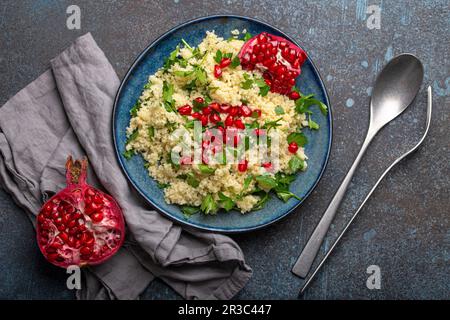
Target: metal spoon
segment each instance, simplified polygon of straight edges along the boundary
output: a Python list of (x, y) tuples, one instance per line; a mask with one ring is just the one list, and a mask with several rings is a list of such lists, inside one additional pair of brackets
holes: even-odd
[(399, 157), (386, 169), (372, 188), (363, 201), (357, 210), (346, 225), (330, 248), (324, 257), (316, 268), (305, 282), (302, 287), (299, 295), (302, 295), (315, 276), (338, 243), (365, 204), (379, 184), (389, 171), (397, 164), (406, 157), (418, 149), (423, 142), (428, 133), (430, 127), (432, 110), (432, 90), (430, 86), (429, 85), (428, 89), (427, 116), (425, 130), (421, 139), (415, 146)]
[(370, 119), (369, 128), (365, 140), (357, 157), (330, 203), (324, 214), (307, 243), (291, 271), (296, 275), (305, 279), (326, 235), (353, 175), (363, 155), (371, 141), (381, 128), (398, 116), (411, 104), (420, 88), (423, 78), (424, 71), (422, 63), (413, 54), (401, 54), (390, 61), (383, 69), (378, 76), (375, 83), (370, 104)]

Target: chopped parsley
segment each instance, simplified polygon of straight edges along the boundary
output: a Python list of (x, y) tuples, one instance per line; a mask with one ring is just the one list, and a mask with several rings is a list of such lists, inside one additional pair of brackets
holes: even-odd
[(137, 115), (137, 113), (141, 107), (141, 102), (138, 100), (135, 104), (130, 110), (130, 113), (132, 117), (136, 117)]
[(218, 195), (219, 197), (219, 202), (222, 208), (224, 208), (227, 212), (234, 208), (235, 204), (235, 202), (229, 197), (225, 195), (221, 192), (220, 191)]
[(230, 65), (233, 69), (240, 65), (240, 60), (238, 56), (235, 56), (232, 60)]
[(174, 91), (174, 86), (166, 81), (164, 81), (163, 84), (163, 102), (165, 109), (169, 112), (174, 112), (175, 110), (175, 101), (172, 96)]
[(289, 165), (290, 170), (294, 173), (298, 171), (299, 170), (303, 170), (304, 166), (304, 161), (299, 158), (298, 156), (294, 155), (289, 161), (288, 165)]
[(128, 160), (135, 155), (135, 151), (132, 149), (125, 151), (123, 154), (124, 157)]
[(306, 136), (302, 133), (298, 132), (294, 132), (294, 133), (289, 134), (287, 138), (287, 141), (289, 144), (293, 142), (298, 143), (296, 144), (300, 147), (302, 147), (307, 144), (308, 141)]
[(323, 115), (327, 115), (328, 111), (328, 107), (322, 102), (317, 99), (313, 98), (315, 96), (312, 94), (304, 96), (302, 94), (301, 97), (295, 101), (295, 109), (297, 113), (307, 113), (311, 114), (312, 113), (309, 109), (309, 107), (314, 105), (318, 105), (320, 110)]
[(180, 208), (183, 214), (186, 218), (188, 218), (193, 215), (199, 212), (201, 208), (187, 205), (184, 205), (180, 207)]
[(202, 201), (200, 208), (201, 211), (206, 214), (216, 214), (218, 210), (218, 207), (216, 202), (212, 196), (211, 194), (208, 194)]
[(155, 131), (154, 127), (150, 126), (149, 126), (147, 131), (149, 139), (152, 140), (154, 138), (155, 132)]
[(311, 119), (311, 116), (309, 116), (308, 121), (308, 125), (311, 130), (318, 130), (320, 128), (318, 123), (317, 123)]
[(281, 106), (277, 105), (275, 108), (275, 112), (278, 116), (279, 115), (285, 114), (284, 110)]

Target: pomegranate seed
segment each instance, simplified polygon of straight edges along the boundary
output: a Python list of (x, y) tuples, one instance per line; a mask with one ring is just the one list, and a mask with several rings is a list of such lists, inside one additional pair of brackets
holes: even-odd
[(288, 151), (291, 153), (295, 154), (298, 150), (298, 146), (296, 142), (291, 142), (288, 147)]
[(220, 67), (223, 68), (224, 68), (228, 67), (231, 63), (231, 59), (229, 58), (223, 58), (220, 63)]
[(103, 220), (103, 213), (99, 212), (97, 212), (91, 215), (91, 217), (92, 221), (96, 223), (97, 223)]
[(291, 63), (297, 56), (297, 53), (295, 49), (291, 48), (293, 49), (290, 49), (288, 59)]
[(200, 121), (201, 119), (202, 126), (207, 126), (208, 122), (208, 116), (206, 115), (202, 115)]
[(220, 66), (219, 65), (215, 65), (214, 68), (214, 74), (215, 78), (220, 78), (222, 75), (222, 70)]
[(182, 115), (190, 115), (192, 111), (192, 107), (188, 105), (183, 105), (185, 106), (182, 106), (178, 108), (178, 112)]
[(230, 115), (228, 115), (224, 122), (225, 126), (232, 126), (233, 124), (233, 117)]
[(262, 33), (260, 33), (257, 37), (257, 41), (261, 44), (266, 43), (267, 41), (266, 33), (264, 32)]
[(252, 54), (250, 57), (250, 63), (255, 64), (257, 63), (257, 58), (256, 54)]
[(197, 97), (193, 100), (198, 104), (200, 105), (204, 104), (205, 101), (204, 100), (202, 97)]
[(216, 123), (220, 121), (221, 120), (220, 116), (216, 113), (212, 113), (209, 118), (212, 123)]
[(242, 57), (241, 59), (241, 63), (244, 64), (246, 64), (250, 62), (250, 55), (249, 53), (245, 53)]
[(192, 112), (192, 117), (195, 119), (200, 119), (201, 118), (201, 114), (198, 112), (194, 112), (193, 114)]
[(229, 115), (233, 116), (237, 116), (239, 112), (239, 109), (236, 107), (232, 107), (229, 111)]
[(235, 120), (234, 121), (234, 126), (239, 129), (245, 129), (245, 126), (241, 119), (237, 119)]
[(213, 102), (209, 104), (209, 107), (217, 112), (220, 112), (221, 111), (220, 104), (216, 102)]
[(265, 79), (265, 83), (269, 86), (273, 85), (272, 84), (272, 81), (268, 79)]
[(247, 117), (251, 116), (252, 115), (252, 111), (248, 106), (244, 105), (243, 104), (240, 108), (240, 112), (242, 116)]
[(293, 100), (296, 100), (300, 98), (300, 94), (296, 91), (293, 91), (289, 94), (289, 98)]
[(295, 82), (295, 78), (289, 78), (288, 83), (288, 85), (292, 87), (293, 85), (294, 87), (296, 80)]
[(263, 167), (267, 169), (270, 169), (272, 167), (272, 163), (270, 162), (266, 162), (268, 163), (263, 163), (262, 166)]
[(264, 59), (265, 58), (264, 53), (261, 52), (257, 54), (256, 59), (257, 62), (262, 63)]
[(212, 110), (213, 109), (209, 106), (207, 106), (202, 109), (202, 113), (205, 115), (207, 115), (211, 114)]
[(246, 159), (243, 163), (239, 163), (238, 166), (238, 170), (241, 172), (245, 172), (247, 170), (248, 166), (248, 162)]
[(65, 243), (67, 243), (69, 241), (69, 237), (67, 233), (63, 232), (62, 231), (59, 235), (60, 239)]
[(226, 103), (224, 105), (223, 103), (220, 107), (221, 112), (226, 113), (228, 113), (231, 107), (231, 105)]
[(80, 253), (84, 255), (90, 255), (92, 252), (92, 248), (88, 247), (83, 247), (80, 249)]

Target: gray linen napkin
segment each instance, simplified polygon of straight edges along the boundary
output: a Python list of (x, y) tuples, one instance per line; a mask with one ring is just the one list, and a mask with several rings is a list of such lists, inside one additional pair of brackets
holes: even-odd
[(88, 182), (103, 188), (117, 200), (123, 210), (127, 224), (129, 237), (118, 254), (104, 264), (85, 270), (84, 285), (77, 295), (82, 299), (136, 299), (155, 277), (162, 279), (186, 299), (230, 299), (246, 284), (252, 273), (238, 245), (227, 236), (181, 227), (150, 208), (136, 193), (125, 178), (117, 162), (113, 147), (111, 123), (113, 101), (120, 82), (107, 59), (89, 33), (78, 39), (67, 49), (51, 61), (51, 68), (8, 101), (0, 110), (0, 183), (13, 197), (16, 202), (34, 218), (46, 197), (64, 187), (64, 165), (68, 153), (78, 157), (87, 155), (90, 162)]

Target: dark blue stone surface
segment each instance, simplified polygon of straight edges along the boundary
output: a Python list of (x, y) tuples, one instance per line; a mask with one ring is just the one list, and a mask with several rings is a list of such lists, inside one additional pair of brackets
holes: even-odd
[[(376, 74), (391, 57), (403, 52), (415, 53), (425, 65), (425, 85), (431, 85), (434, 93), (434, 110), (431, 130), (423, 148), (393, 170), (380, 185), (303, 298), (308, 299), (433, 299), (450, 298), (450, 203), (449, 199), (450, 105), (450, 8), (447, 0), (410, 1), (350, 0), (328, 1), (113, 1), (8, 1), (0, 3), (0, 105), (49, 67), (49, 61), (80, 35), (91, 32), (121, 78), (138, 53), (161, 34), (181, 22), (205, 15), (230, 13), (255, 17), (278, 27), (304, 45), (324, 78), (333, 107), (334, 136), (330, 162), (318, 187), (296, 212), (268, 229), (232, 237), (241, 245), (254, 272), (253, 278), (236, 298), (295, 299), (302, 281), (289, 273), (292, 265), (359, 150), (368, 126), (368, 107), (371, 89)], [(71, 299), (75, 295), (65, 287), (65, 272), (51, 266), (42, 258), (35, 243), (34, 232), (25, 214), (4, 191), (0, 191), (0, 298), (15, 299)], [(424, 88), (413, 105), (400, 117), (381, 131), (363, 159), (322, 250), (326, 250), (382, 172), (394, 159), (418, 140), (425, 124), (426, 95)], [(177, 295), (160, 281), (154, 281), (146, 291), (143, 299), (179, 299)], [(67, 30), (66, 25), (66, 7), (76, 3), (81, 9), (81, 30)], [(381, 290), (369, 290), (366, 286), (368, 265), (378, 265), (381, 270)], [(368, 29), (366, 7), (377, 4), (381, 10), (381, 29)]]

